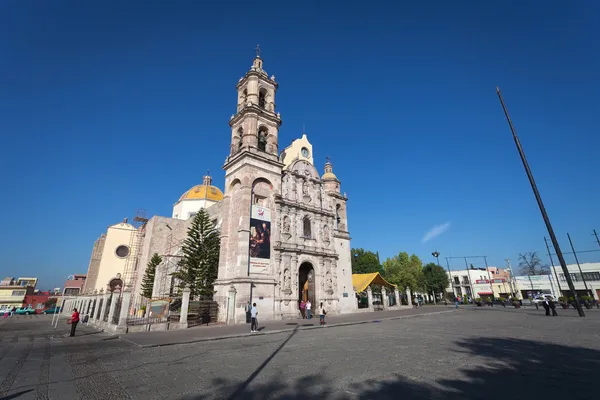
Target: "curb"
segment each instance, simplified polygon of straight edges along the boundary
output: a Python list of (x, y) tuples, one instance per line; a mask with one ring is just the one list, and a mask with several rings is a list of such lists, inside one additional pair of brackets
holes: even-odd
[[(293, 328), (283, 329), (253, 333), (248, 332), (244, 333), (221, 336), (217, 336), (192, 339), (160, 344), (153, 344), (141, 345), (126, 338), (126, 335), (122, 335), (118, 336), (119, 339), (134, 345), (140, 348), (147, 348), (162, 347), (203, 342), (223, 340), (256, 336), (270, 335), (295, 331), (318, 329), (322, 329), (322, 326), (314, 326), (300, 327), (297, 325)], [(431, 315), (457, 312), (458, 310), (455, 309), (451, 310), (439, 311), (428, 313), (387, 317), (375, 320), (367, 320), (351, 322), (344, 322), (327, 325), (324, 328), (331, 328), (354, 325), (358, 325), (374, 323), (379, 323), (387, 321), (409, 318), (421, 317)]]

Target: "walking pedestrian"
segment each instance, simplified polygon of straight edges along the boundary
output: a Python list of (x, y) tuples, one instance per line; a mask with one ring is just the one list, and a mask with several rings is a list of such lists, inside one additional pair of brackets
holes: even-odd
[(3, 318), (6, 319), (9, 317), (9, 309), (7, 309), (9, 308), (5, 309), (3, 314), (4, 314)]
[(321, 326), (325, 325), (325, 318), (326, 312), (324, 308), (323, 304), (321, 301), (319, 309), (320, 323)]
[(310, 301), (311, 300), (307, 300), (306, 305), (305, 303), (306, 314), (306, 318), (310, 320), (311, 318), (311, 309), (312, 305)]
[(557, 311), (556, 313), (556, 308), (555, 304), (553, 300), (549, 300), (549, 306), (552, 311), (552, 316), (558, 316)]
[(305, 300), (301, 300), (299, 306), (302, 318), (303, 319), (307, 318), (306, 317), (305, 309), (306, 305), (307, 304), (303, 301)]
[(549, 303), (547, 299), (545, 299), (543, 303), (543, 306), (545, 310), (545, 316), (550, 316), (550, 308)]
[(455, 308), (458, 309), (459, 307), (459, 298), (457, 297), (454, 298)]
[(73, 313), (70, 319), (71, 328), (70, 337), (74, 337), (75, 335), (76, 327), (79, 322), (80, 318), (79, 317), (79, 313), (77, 309), (75, 307), (73, 310)]
[(257, 316), (258, 312), (257, 313), (256, 303), (253, 303), (251, 310), (251, 332), (258, 332), (257, 320)]

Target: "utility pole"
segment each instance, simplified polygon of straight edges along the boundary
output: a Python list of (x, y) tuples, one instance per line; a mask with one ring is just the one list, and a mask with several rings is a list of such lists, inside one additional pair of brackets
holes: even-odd
[(568, 238), (577, 264), (582, 279), (584, 283), (585, 289), (592, 298), (593, 296), (591, 292), (588, 288), (586, 280), (581, 269), (581, 267), (575, 250), (569, 233), (567, 233)]
[(560, 283), (555, 267), (551, 253), (549, 247), (546, 237), (544, 237), (545, 244), (547, 248), (549, 258), (551, 262), (552, 268), (554, 272), (555, 278), (556, 278), (559, 290), (560, 298), (562, 295), (562, 289)]
[(500, 90), (497, 86), (497, 94), (509, 126), (516, 146), (528, 178), (548, 232), (559, 261), (565, 275), (569, 287), (575, 299), (575, 304), (579, 317), (585, 317), (585, 314), (582, 308), (566, 264), (564, 257), (550, 221), (527, 160), (523, 149), (507, 110)]

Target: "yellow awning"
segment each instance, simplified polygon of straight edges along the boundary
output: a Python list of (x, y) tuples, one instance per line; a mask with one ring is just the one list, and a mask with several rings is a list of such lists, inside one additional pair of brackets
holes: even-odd
[(375, 272), (377, 273), (359, 274), (352, 274), (352, 281), (355, 292), (358, 293), (363, 292), (366, 288), (372, 284), (391, 287), (395, 288), (396, 285), (391, 284), (384, 279), (380, 274), (381, 273)]

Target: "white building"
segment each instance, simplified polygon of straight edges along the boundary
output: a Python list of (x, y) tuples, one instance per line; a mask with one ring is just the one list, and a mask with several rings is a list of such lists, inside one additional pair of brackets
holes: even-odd
[(450, 271), (450, 279), (451, 285), (447, 288), (447, 292), (455, 296), (475, 298), (488, 296), (501, 297), (508, 297), (517, 291), (514, 281), (507, 270), (493, 266), (486, 268), (476, 268)]
[[(515, 277), (518, 288), (523, 298), (527, 298), (538, 293), (547, 293), (552, 294), (557, 297), (564, 296), (571, 296), (568, 285), (561, 267), (557, 266), (551, 269), (551, 275), (523, 276), (519, 276)], [(600, 263), (580, 263), (581, 273), (577, 264), (571, 264), (567, 265), (568, 269), (573, 281), (575, 289), (579, 296), (592, 295), (595, 299), (600, 300)]]

